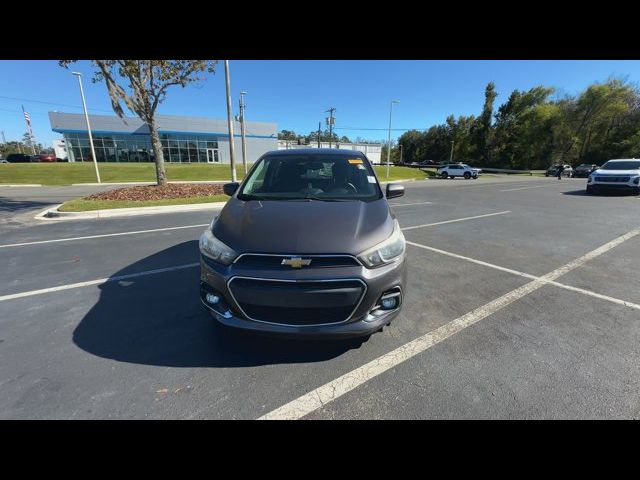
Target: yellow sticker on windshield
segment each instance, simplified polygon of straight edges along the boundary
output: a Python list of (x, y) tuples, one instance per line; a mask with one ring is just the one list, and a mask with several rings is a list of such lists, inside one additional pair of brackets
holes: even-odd
[(348, 160), (349, 164), (361, 164), (363, 163), (362, 159), (350, 159)]

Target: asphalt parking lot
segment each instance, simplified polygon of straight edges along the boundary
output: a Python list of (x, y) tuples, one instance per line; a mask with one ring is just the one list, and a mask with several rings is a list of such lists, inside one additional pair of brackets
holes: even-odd
[(0, 189), (0, 419), (78, 418), (245, 419), (268, 418), (345, 419), (509, 419), (640, 418), (640, 259), (639, 198), (634, 196), (585, 196), (585, 179), (555, 179), (539, 177), (498, 177), (466, 181), (461, 179), (406, 183), (406, 196), (390, 201), (408, 240), (409, 278), (403, 312), (389, 327), (364, 342), (299, 342), (232, 333), (216, 325), (198, 302), (198, 237), (215, 212), (194, 212), (79, 221), (35, 221), (34, 213), (66, 196), (79, 195), (68, 188)]

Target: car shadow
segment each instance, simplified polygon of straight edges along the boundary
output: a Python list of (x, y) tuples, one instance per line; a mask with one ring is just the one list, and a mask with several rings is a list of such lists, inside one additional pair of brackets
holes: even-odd
[(42, 208), (52, 205), (52, 202), (47, 202), (27, 200), (17, 200), (5, 197), (0, 196), (0, 212), (5, 213), (19, 213), (25, 210), (30, 210)]
[(578, 190), (562, 192), (563, 195), (592, 197), (599, 196), (613, 197), (628, 196), (634, 196), (634, 194), (630, 192), (603, 191), (592, 193), (587, 194), (585, 189), (580, 189), (582, 190)]
[(138, 261), (115, 273), (110, 280), (99, 287), (101, 291), (99, 300), (84, 317), (73, 333), (73, 341), (80, 348), (94, 355), (123, 362), (170, 367), (244, 367), (284, 363), (316, 362), (328, 360), (360, 346), (362, 342), (353, 340), (329, 341), (298, 340), (260, 336), (233, 330), (218, 324), (201, 305), (199, 294), (199, 266), (154, 274), (120, 279), (114, 277), (156, 269), (160, 266), (176, 265), (187, 258), (187, 264), (198, 262), (198, 241), (189, 241), (174, 246)]

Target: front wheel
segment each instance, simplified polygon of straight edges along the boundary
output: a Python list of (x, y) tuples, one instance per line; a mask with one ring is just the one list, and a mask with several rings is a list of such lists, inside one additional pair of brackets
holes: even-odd
[(475, 175), (472, 177), (474, 180), (479, 178), (478, 177), (477, 175), (476, 175)]
[(471, 178), (471, 174), (469, 172), (465, 172), (463, 176), (464, 176), (464, 178), (468, 180), (469, 179)]
[(443, 179), (447, 179), (448, 178), (448, 174), (446, 172), (442, 172), (441, 174), (441, 178)]

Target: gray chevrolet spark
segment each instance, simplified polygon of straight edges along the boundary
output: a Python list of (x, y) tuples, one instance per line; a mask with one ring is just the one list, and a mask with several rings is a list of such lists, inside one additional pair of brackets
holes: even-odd
[(406, 280), (405, 239), (397, 221), (391, 212), (387, 199), (404, 195), (403, 185), (388, 184), (384, 195), (370, 162), (362, 153), (336, 149), (300, 149), (268, 152), (255, 163), (243, 182), (224, 185), (224, 192), (232, 197), (200, 238), (201, 281), (200, 292), (202, 303), (218, 321), (227, 326), (261, 333), (319, 337), (366, 337), (387, 325), (399, 312), (402, 305)]

